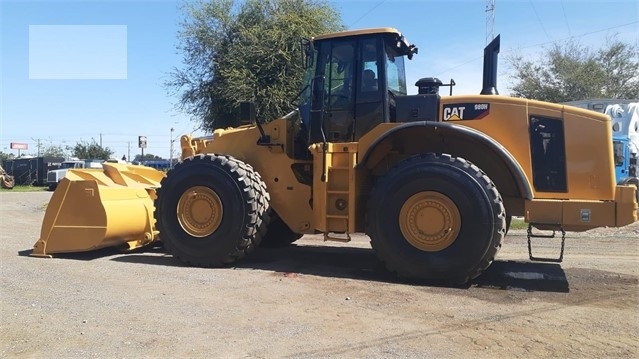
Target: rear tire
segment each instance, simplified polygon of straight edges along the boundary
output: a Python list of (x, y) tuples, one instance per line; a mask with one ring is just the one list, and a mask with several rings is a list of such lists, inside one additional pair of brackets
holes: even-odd
[(378, 181), (371, 194), (367, 210), (367, 233), (371, 239), (371, 244), (380, 259), (390, 271), (397, 273), (399, 277), (412, 280), (424, 280), (452, 284), (462, 284), (478, 276), (493, 260), (501, 245), (506, 226), (506, 215), (502, 200), (494, 184), (479, 168), (463, 159), (446, 155), (425, 154), (412, 157), (398, 164)]
[(190, 265), (204, 267), (215, 267), (231, 263), (241, 258), (259, 243), (268, 224), (269, 197), (264, 183), (251, 166), (229, 156), (200, 155), (188, 158), (174, 167), (162, 181), (157, 193), (155, 216), (159, 235), (167, 251), (180, 260)]

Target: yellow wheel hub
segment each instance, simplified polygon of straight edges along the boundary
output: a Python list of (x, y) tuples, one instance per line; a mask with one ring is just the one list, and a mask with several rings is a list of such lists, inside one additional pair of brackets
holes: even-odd
[(205, 237), (210, 235), (216, 231), (220, 225), (223, 215), (223, 207), (220, 199), (216, 192), (207, 187), (201, 186), (196, 186), (189, 189), (183, 193), (178, 202), (177, 214), (178, 220), (182, 228), (190, 235), (196, 237)]
[(438, 192), (426, 191), (417, 193), (412, 196), (405, 202), (400, 211), (399, 223), (401, 231), (404, 237), (410, 244), (419, 249), (424, 251), (433, 252), (442, 250), (450, 246), (456, 239), (459, 233), (461, 222), (461, 217), (458, 209), (454, 202), (448, 197)]

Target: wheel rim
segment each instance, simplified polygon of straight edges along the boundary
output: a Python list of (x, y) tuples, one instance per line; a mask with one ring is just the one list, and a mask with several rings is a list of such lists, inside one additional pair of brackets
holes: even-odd
[(190, 235), (196, 237), (205, 237), (214, 233), (218, 228), (222, 220), (223, 212), (222, 202), (216, 192), (207, 187), (201, 186), (196, 186), (189, 189), (183, 193), (178, 202), (177, 217), (182, 228)]
[(429, 252), (433, 252), (442, 250), (454, 243), (459, 233), (461, 222), (460, 212), (454, 202), (448, 197), (438, 192), (424, 191), (415, 194), (408, 199), (401, 208), (399, 220), (400, 229), (405, 239), (413, 246), (421, 250)]

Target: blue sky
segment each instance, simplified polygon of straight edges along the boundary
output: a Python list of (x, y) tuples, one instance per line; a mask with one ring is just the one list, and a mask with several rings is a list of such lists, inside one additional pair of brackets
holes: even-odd
[[(17, 150), (10, 150), (10, 142), (27, 143), (31, 154), (37, 152), (37, 140), (44, 146), (54, 145), (73, 146), (78, 142), (96, 140), (114, 151), (116, 156), (140, 154), (136, 141), (141, 134), (147, 137), (148, 148), (144, 151), (168, 158), (172, 127), (175, 140), (183, 133), (203, 134), (188, 116), (175, 110), (176, 96), (169, 94), (162, 85), (172, 68), (181, 66), (181, 56), (176, 49), (179, 24), (183, 15), (178, 1), (119, 1), (29, 1), (1, 0), (0, 5), (0, 151), (17, 154)], [(333, 2), (348, 29), (388, 26), (397, 28), (419, 47), (419, 54), (406, 64), (409, 87), (419, 78), (435, 76), (446, 82), (451, 78), (456, 80), (455, 94), (478, 93), (481, 89), (482, 59), (486, 36), (486, 0), (433, 1), (429, 0), (344, 0)], [(494, 33), (502, 35), (498, 87), (501, 94), (508, 94), (509, 80), (505, 57), (516, 52), (535, 60), (548, 47), (571, 38), (595, 49), (601, 47), (613, 36), (632, 44), (639, 44), (639, 2), (632, 0), (621, 1), (529, 0), (496, 0)]]

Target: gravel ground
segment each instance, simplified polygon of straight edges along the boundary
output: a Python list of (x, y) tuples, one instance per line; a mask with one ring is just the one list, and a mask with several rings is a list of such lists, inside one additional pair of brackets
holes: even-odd
[[(467, 288), (450, 288), (400, 283), (382, 269), (364, 236), (356, 236), (349, 244), (322, 242), (319, 236), (306, 236), (286, 249), (259, 249), (232, 268), (206, 269), (185, 267), (158, 248), (126, 255), (110, 250), (44, 259), (27, 256), (38, 237), (45, 205), (51, 194), (46, 192), (22, 193), (0, 192), (0, 358), (112, 358), (311, 357), (528, 358), (639, 358), (639, 224), (619, 229), (599, 229), (580, 234), (568, 233), (564, 263), (532, 263), (528, 260), (525, 231), (510, 232), (495, 263)], [(534, 243), (536, 255), (557, 255), (559, 241), (538, 240)]]

